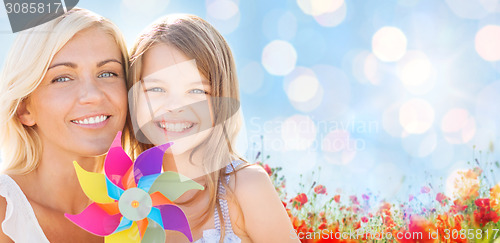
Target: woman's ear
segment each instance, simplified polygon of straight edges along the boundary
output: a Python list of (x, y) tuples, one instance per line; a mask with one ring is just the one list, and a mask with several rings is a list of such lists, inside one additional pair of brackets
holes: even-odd
[(29, 126), (33, 126), (36, 124), (35, 120), (33, 116), (30, 112), (27, 106), (27, 100), (25, 99), (23, 99), (20, 103), (17, 110), (17, 116), (20, 121), (23, 125)]

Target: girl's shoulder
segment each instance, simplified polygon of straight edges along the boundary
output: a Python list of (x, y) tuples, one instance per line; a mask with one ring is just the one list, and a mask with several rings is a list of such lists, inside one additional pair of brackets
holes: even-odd
[(241, 161), (234, 161), (226, 168), (226, 172), (229, 176), (229, 187), (233, 190), (240, 190), (243, 188), (249, 190), (253, 190), (262, 189), (261, 186), (272, 186), (274, 192), (274, 188), (269, 177), (269, 176), (262, 166), (255, 164), (251, 164), (247, 162)]
[(236, 222), (238, 226), (248, 238), (256, 242), (297, 242), (297, 240), (293, 240), (290, 236), (293, 229), (291, 222), (268, 174), (262, 166), (255, 164), (245, 164), (237, 167), (229, 182), (229, 186), (233, 192), (233, 194), (242, 215), (238, 215), (240, 220)]

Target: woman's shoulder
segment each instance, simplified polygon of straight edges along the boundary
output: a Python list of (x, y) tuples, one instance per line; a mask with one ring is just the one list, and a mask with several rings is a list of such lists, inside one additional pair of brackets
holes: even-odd
[[(7, 204), (7, 200), (12, 201), (13, 194), (17, 193), (16, 192), (16, 188), (17, 184), (15, 182), (12, 178), (5, 174), (0, 174), (0, 220), (1, 224), (0, 231), (0, 242), (13, 242), (10, 237), (7, 236), (4, 231), (4, 223), (9, 217), (7, 216), (8, 212)], [(13, 212), (9, 212), (10, 215)], [(13, 202), (10, 203), (13, 204)]]

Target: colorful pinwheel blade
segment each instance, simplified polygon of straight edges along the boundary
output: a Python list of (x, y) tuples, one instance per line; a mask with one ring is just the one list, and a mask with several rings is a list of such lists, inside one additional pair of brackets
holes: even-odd
[(161, 192), (165, 196), (170, 200), (174, 201), (187, 191), (193, 189), (203, 190), (205, 188), (187, 177), (172, 171), (166, 171), (159, 176), (152, 185), (149, 191), (149, 195), (157, 191)]
[(68, 214), (64, 216), (74, 223), (87, 231), (96, 235), (103, 236), (109, 235), (114, 232), (120, 223), (121, 214), (111, 215), (107, 214), (106, 212), (95, 203), (92, 203), (83, 211), (79, 214), (74, 215)]
[(162, 145), (156, 146), (145, 151), (140, 154), (137, 158), (134, 164), (134, 175), (136, 183), (138, 183), (141, 177), (150, 175), (155, 174), (161, 173), (163, 158), (165, 151), (170, 147), (172, 143), (167, 143)]
[(141, 239), (137, 225), (134, 221), (130, 228), (110, 235), (105, 237), (105, 243), (140, 243)]
[(121, 146), (121, 132), (118, 133), (113, 142), (106, 156), (104, 164), (104, 170), (107, 178), (114, 184), (122, 189), (126, 189), (122, 183), (122, 179), (128, 170), (133, 164), (130, 158), (125, 152)]
[(160, 209), (156, 208), (157, 207), (152, 207), (150, 212), (148, 216), (146, 217), (154, 221), (158, 224), (163, 228), (163, 222), (162, 215)]
[(150, 219), (148, 219), (149, 222), (142, 240), (143, 242), (154, 243), (164, 243), (166, 238), (164, 229), (158, 224), (154, 221)]
[(150, 195), (150, 196), (152, 200), (153, 206), (157, 206), (167, 204), (174, 204), (169, 199), (159, 192), (155, 192), (151, 194)]
[(118, 201), (115, 201), (112, 203), (101, 204), (97, 203), (97, 204), (100, 208), (104, 210), (107, 214), (111, 215), (115, 215), (120, 213), (119, 207), (118, 205)]
[(119, 200), (120, 196), (123, 194), (124, 190), (117, 186), (113, 183), (107, 178), (106, 179), (107, 195), (111, 198), (117, 200)]
[(137, 221), (136, 220), (137, 227), (138, 225), (139, 232), (141, 236), (141, 240), (142, 239), (147, 228), (149, 224), (148, 218), (147, 217), (141, 220)]
[(73, 161), (77, 176), (83, 191), (87, 196), (88, 198), (97, 203), (111, 203), (115, 201), (107, 195), (106, 177), (102, 174), (98, 173), (89, 172), (80, 167), (80, 165), (75, 161)]
[(134, 187), (137, 187), (133, 173), (133, 167), (130, 167), (128, 171), (127, 171), (125, 175), (122, 179), (122, 183), (126, 190), (127, 189)]
[(120, 223), (114, 232), (114, 234), (124, 230), (128, 229), (133, 225), (131, 224), (135, 221), (132, 221), (126, 218), (127, 217), (122, 217)]
[(184, 234), (189, 240), (191, 242), (193, 241), (191, 232), (189, 224), (187, 219), (183, 211), (178, 206), (171, 204), (167, 205), (163, 205), (157, 206), (160, 210), (163, 221), (163, 228), (167, 230), (173, 230), (178, 231)]
[(147, 175), (140, 178), (137, 184), (137, 187), (142, 189), (145, 191), (150, 191), (148, 190), (152, 187), (151, 186), (158, 177), (159, 175), (160, 177), (160, 173), (157, 174)]

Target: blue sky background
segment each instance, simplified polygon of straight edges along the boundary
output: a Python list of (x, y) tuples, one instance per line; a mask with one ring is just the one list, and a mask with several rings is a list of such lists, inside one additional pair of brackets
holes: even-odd
[[(387, 0), (383, 1), (305, 0), (249, 1), (227, 0), (189, 1), (175, 0), (120, 0), (99, 1), (81, 0), (77, 6), (88, 9), (109, 18), (119, 26), (130, 45), (144, 27), (159, 17), (171, 13), (189, 13), (197, 15), (212, 23), (224, 36), (231, 47), (237, 63), (245, 128), (241, 135), (240, 151), (251, 160), (264, 147), (264, 154), (271, 156), (265, 162), (273, 166), (282, 166), (291, 194), (298, 191), (299, 174), (304, 174), (302, 181), (307, 183), (313, 180), (325, 185), (332, 196), (340, 189), (346, 194), (374, 193), (389, 200), (396, 198), (406, 200), (409, 194), (418, 194), (422, 186), (431, 183), (436, 191), (446, 191), (446, 181), (457, 170), (472, 167), (466, 163), (480, 156), (482, 161), (497, 161), (499, 157), (500, 111), (498, 107), (500, 90), (500, 0)], [(11, 31), (3, 5), (0, 11), (0, 63), (2, 65), (15, 35)], [(489, 167), (493, 183), (499, 183), (500, 168)], [(312, 176), (310, 172), (320, 170)]]

